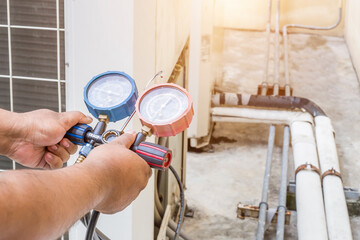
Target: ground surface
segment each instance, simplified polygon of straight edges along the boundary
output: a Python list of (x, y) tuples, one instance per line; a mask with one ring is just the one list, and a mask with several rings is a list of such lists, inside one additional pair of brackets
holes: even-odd
[[(236, 218), (236, 207), (238, 202), (255, 205), (260, 203), (269, 128), (269, 125), (230, 123), (217, 123), (213, 135), (214, 145), (214, 153), (188, 153), (187, 168), (187, 185), (186, 196), (189, 206), (195, 210), (194, 218), (186, 218), (183, 228), (194, 239), (254, 239), (257, 227), (257, 221), (251, 219), (241, 220)], [(343, 38), (298, 34), (290, 34), (289, 39), (291, 84), (294, 89), (294, 95), (309, 98), (322, 107), (332, 120), (336, 135), (337, 148), (344, 182), (345, 186), (360, 188), (360, 163), (358, 159), (360, 152), (360, 96), (359, 83), (353, 68), (346, 44)], [(223, 51), (221, 57), (222, 84), (217, 87), (226, 90), (256, 94), (256, 87), (262, 81), (263, 73), (265, 34), (257, 32), (245, 32), (225, 29)], [(280, 178), (280, 166), (281, 146), (279, 141), (278, 146), (274, 149), (271, 180), (270, 185), (269, 208), (277, 208), (278, 198)], [(285, 235), (287, 239), (296, 239), (296, 212), (292, 212), (291, 225), (286, 227)], [(351, 219), (354, 239), (360, 239), (360, 216)], [(266, 239), (274, 239), (276, 226), (271, 226), (266, 233)], [(288, 179), (294, 179), (291, 150)], [(283, 65), (281, 61), (280, 82), (284, 82)], [(270, 81), (272, 81), (273, 63), (270, 63)], [(280, 129), (278, 137), (282, 139), (282, 134)]]

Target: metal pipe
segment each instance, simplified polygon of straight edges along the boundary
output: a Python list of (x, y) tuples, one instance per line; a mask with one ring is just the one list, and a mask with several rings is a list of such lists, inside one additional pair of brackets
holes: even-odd
[(269, 62), (270, 46), (270, 42), (271, 24), (271, 12), (272, 0), (268, 0), (268, 16), (266, 28), (266, 44), (265, 57), (263, 79), (262, 83), (261, 92), (262, 95), (266, 95), (268, 86), (268, 68)]
[(339, 16), (335, 24), (332, 25), (327, 27), (310, 26), (306, 25), (292, 24), (288, 24), (284, 26), (283, 27), (283, 31), (284, 51), (284, 57), (285, 77), (285, 88), (290, 88), (289, 84), (290, 84), (289, 70), (288, 63), (288, 50), (287, 33), (287, 29), (291, 27), (292, 28), (300, 28), (314, 30), (329, 30), (333, 29), (338, 26), (341, 21), (342, 15), (342, 9), (341, 4), (342, 6), (342, 1), (340, 0), (339, 5), (339, 10), (338, 16)]
[[(278, 216), (276, 236), (276, 240), (281, 240), (284, 238), (285, 220), (286, 205), (287, 183), (288, 157), (289, 143), (289, 126), (284, 126), (283, 148), (282, 157), (281, 172), (280, 191), (279, 195)], [(280, 36), (279, 28), (280, 30), (279, 23), (280, 5), (280, 1), (278, 0), (277, 3), (276, 21), (275, 34), (275, 67), (274, 88), (274, 92), (278, 96), (279, 88), (279, 67), (280, 63), (279, 46), (279, 34)], [(290, 91), (285, 88), (285, 95), (290, 97)]]
[[(263, 182), (262, 194), (262, 198), (259, 207), (260, 207), (259, 212), (258, 225), (256, 239), (259, 240), (263, 239), (265, 230), (266, 220), (268, 205), (267, 200), (268, 202), (268, 194), (270, 178), (271, 173), (272, 153), (274, 145), (275, 135), (275, 126), (271, 125), (269, 129), (268, 149), (266, 162), (265, 165), (265, 170)], [(266, 31), (267, 37), (266, 55), (265, 60), (264, 78), (262, 83), (261, 96), (267, 96), (268, 80), (268, 69), (270, 50), (270, 43), (271, 13), (271, 9), (272, 1), (270, 0), (268, 2), (268, 18)], [(275, 56), (279, 55), (278, 54), (278, 49), (275, 48)], [(277, 93), (274, 87), (274, 94), (278, 95), (278, 87), (277, 89)], [(278, 65), (277, 67), (275, 63), (275, 72), (277, 71)], [(276, 38), (277, 44), (278, 47), (278, 38)], [(276, 16), (278, 21), (278, 11)]]
[(268, 193), (270, 178), (272, 155), (274, 145), (275, 135), (275, 126), (271, 124), (269, 131), (268, 143), (267, 156), (266, 160), (264, 178), (263, 182), (262, 197), (259, 206), (260, 207), (259, 212), (258, 225), (256, 239), (259, 240), (263, 239), (264, 237), (265, 228), (267, 211), (268, 207), (267, 200), (268, 202)]
[(289, 149), (289, 126), (285, 126), (284, 129), (283, 145), (282, 156), (281, 175), (280, 190), (279, 197), (278, 216), (277, 223), (276, 240), (280, 240), (284, 239), (285, 217), (286, 207), (287, 183), (288, 159)]
[(279, 54), (279, 33), (280, 35), (279, 26), (279, 18), (280, 4), (280, 0), (277, 0), (277, 6), (275, 18), (275, 49), (274, 56), (275, 60), (274, 69), (274, 91), (273, 90), (274, 95), (278, 95), (279, 93), (279, 63), (280, 59)]

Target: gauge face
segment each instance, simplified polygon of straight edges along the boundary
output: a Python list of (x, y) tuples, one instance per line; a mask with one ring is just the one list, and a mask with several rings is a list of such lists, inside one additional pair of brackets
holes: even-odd
[(107, 108), (115, 106), (120, 104), (128, 98), (132, 91), (132, 84), (125, 76), (117, 74), (108, 74), (100, 77), (93, 82), (88, 88), (87, 93), (87, 97), (90, 103), (95, 106), (101, 108)]
[(144, 119), (153, 123), (160, 124), (170, 123), (178, 118), (187, 110), (189, 105), (189, 101), (187, 95), (183, 92), (177, 88), (169, 86), (164, 86), (153, 89), (146, 94), (142, 99), (139, 109), (140, 113)]

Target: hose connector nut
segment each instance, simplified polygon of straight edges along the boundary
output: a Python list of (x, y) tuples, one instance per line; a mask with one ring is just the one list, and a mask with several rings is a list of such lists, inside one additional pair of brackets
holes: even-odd
[(92, 149), (94, 148), (91, 144), (87, 143), (80, 149), (79, 154), (84, 156), (87, 157)]

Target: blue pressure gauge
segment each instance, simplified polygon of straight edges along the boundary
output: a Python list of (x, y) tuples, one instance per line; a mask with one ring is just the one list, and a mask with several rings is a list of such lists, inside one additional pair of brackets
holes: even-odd
[(112, 71), (108, 71), (92, 78), (86, 86), (84, 90), (84, 101), (90, 113), (96, 118), (98, 118), (100, 114), (108, 116), (110, 122), (115, 122), (131, 115), (135, 109), (135, 104), (138, 97), (138, 92), (134, 80), (130, 76), (123, 72)]

